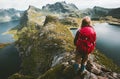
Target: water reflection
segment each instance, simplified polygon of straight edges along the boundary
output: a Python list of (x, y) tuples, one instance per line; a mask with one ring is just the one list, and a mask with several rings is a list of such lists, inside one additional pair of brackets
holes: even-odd
[(8, 77), (6, 76), (10, 76), (9, 75), (14, 73), (19, 70), (20, 66), (20, 62), (21, 62), (19, 55), (19, 53), (15, 47), (14, 44), (10, 44), (12, 45), (7, 46), (4, 48), (0, 50), (0, 79), (2, 78), (3, 79)]
[(0, 23), (0, 43), (5, 43), (12, 42), (16, 41), (13, 39), (13, 35), (11, 34), (5, 34), (5, 32), (6, 32), (12, 28), (18, 25), (19, 23), (19, 21), (12, 21), (10, 22)]
[(119, 36), (120, 32), (120, 27), (112, 25), (110, 25), (106, 23), (102, 23), (100, 24), (99, 23), (95, 24), (95, 27), (94, 27), (97, 33), (97, 48), (101, 50), (103, 52), (109, 57), (113, 59), (118, 65), (120, 65), (120, 61), (119, 63), (120, 60), (120, 56), (119, 58), (120, 54), (120, 34)]

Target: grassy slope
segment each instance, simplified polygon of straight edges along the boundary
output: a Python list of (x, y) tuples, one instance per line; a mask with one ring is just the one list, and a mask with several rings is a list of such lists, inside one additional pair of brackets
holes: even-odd
[[(52, 52), (59, 52), (64, 51), (69, 52), (74, 49), (72, 34), (71, 33), (67, 27), (73, 27), (68, 24), (67, 26), (65, 23), (65, 25), (58, 22), (51, 21), (46, 24), (45, 27), (40, 27), (40, 29), (35, 29), (35, 22), (40, 22), (36, 20), (36, 21), (31, 24), (30, 23), (28, 28), (28, 26), (23, 28), (21, 32), (18, 33), (19, 40), (16, 43), (21, 45), (22, 46), (21, 51), (24, 51), (24, 55), (26, 56), (25, 52), (27, 51), (24, 49), (28, 49), (29, 46), (32, 46), (31, 52), (28, 52), (32, 55), (26, 54), (30, 57), (25, 57), (23, 58), (22, 67), (23, 67), (21, 71), (21, 72), (25, 74), (24, 77), (29, 76), (27, 77), (32, 76), (31, 78), (32, 79), (32, 77), (37, 77), (39, 74), (39, 67), (40, 63), (42, 63), (41, 68), (43, 68), (43, 71), (48, 70), (50, 65), (51, 65), (50, 63), (52, 59), (51, 58), (51, 53), (56, 54)], [(118, 67), (110, 60), (99, 52), (95, 53), (95, 54), (99, 63), (105, 65), (109, 70), (109, 68), (113, 71), (119, 71), (119, 67)], [(9, 79), (14, 79), (14, 76), (16, 76), (16, 73), (15, 75)], [(33, 21), (36, 19), (34, 18), (30, 20)], [(23, 79), (23, 76), (19, 78), (19, 79)], [(47, 54), (43, 56), (44, 53), (48, 53)], [(34, 17), (35, 17), (35, 15), (31, 16)], [(46, 30), (46, 28), (48, 29), (50, 30)], [(46, 76), (44, 73), (44, 77)], [(42, 37), (39, 36), (42, 35)], [(49, 41), (48, 39), (49, 36)], [(43, 61), (46, 60), (48, 61)], [(50, 18), (49, 20), (51, 20)], [(43, 32), (43, 36), (42, 34)], [(49, 59), (51, 60), (48, 60)]]
[(111, 59), (107, 57), (102, 53), (98, 50), (96, 49), (94, 53), (96, 59), (99, 64), (104, 65), (106, 69), (116, 72), (120, 73), (120, 67), (115, 64), (112, 60), (113, 59)]
[[(37, 30), (34, 28), (33, 29), (29, 28), (24, 28), (20, 34), (19, 32), (19, 36), (20, 38), (16, 43), (21, 45), (22, 46), (21, 51), (27, 52), (26, 51), (30, 45), (31, 47), (32, 45), (32, 48), (30, 52), (31, 55), (24, 57), (23, 58), (22, 68), (22, 72), (27, 75), (30, 75), (35, 76), (39, 74), (38, 72), (40, 72), (35, 68), (39, 68), (39, 63), (41, 63), (45, 66), (42, 67), (44, 71), (48, 69), (51, 63), (50, 63), (52, 59), (51, 58), (51, 54), (56, 54), (65, 52), (69, 52), (74, 49), (73, 40), (71, 33), (67, 27), (68, 26), (58, 23), (60, 22), (52, 23), (53, 22), (49, 23), (46, 26), (42, 27), (40, 28), (42, 29)], [(40, 33), (41, 35), (43, 32), (43, 36), (39, 37)], [(34, 25), (30, 26), (30, 27), (34, 27), (33, 26)], [(26, 53), (23, 54), (26, 55)], [(50, 30), (47, 30), (48, 29)], [(23, 41), (20, 41), (21, 40)], [(49, 61), (46, 61), (47, 60)]]

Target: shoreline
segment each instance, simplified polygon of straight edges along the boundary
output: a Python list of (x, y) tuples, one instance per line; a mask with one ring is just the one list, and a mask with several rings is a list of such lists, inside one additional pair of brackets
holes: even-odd
[(108, 24), (113, 25), (120, 26), (120, 23), (118, 22), (107, 22)]
[(10, 43), (0, 43), (0, 49), (5, 47), (6, 46), (12, 44)]

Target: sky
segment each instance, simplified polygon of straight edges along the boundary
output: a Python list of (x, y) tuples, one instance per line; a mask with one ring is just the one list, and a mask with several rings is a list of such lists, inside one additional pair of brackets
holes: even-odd
[(0, 0), (0, 9), (14, 8), (20, 10), (26, 10), (30, 4), (31, 5), (32, 5), (38, 8), (43, 8), (41, 7), (47, 4), (52, 4), (59, 1), (59, 2), (64, 1), (67, 3), (72, 3), (76, 5), (79, 9), (92, 8), (95, 6), (98, 6), (108, 8), (118, 8), (119, 7), (120, 9), (120, 0)]

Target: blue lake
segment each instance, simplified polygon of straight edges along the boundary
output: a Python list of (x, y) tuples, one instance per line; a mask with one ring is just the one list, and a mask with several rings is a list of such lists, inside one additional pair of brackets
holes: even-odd
[(19, 53), (15, 47), (14, 44), (12, 44), (10, 45), (5, 47), (0, 50), (0, 79), (7, 79), (8, 76), (16, 72), (20, 69), (20, 65), (21, 61), (19, 55)]
[(8, 43), (16, 41), (13, 39), (13, 35), (11, 34), (3, 34), (12, 28), (18, 25), (19, 23), (19, 21), (12, 21), (10, 22), (0, 23), (0, 43)]
[(18, 71), (20, 67), (20, 63), (21, 61), (19, 55), (19, 53), (15, 47), (13, 42), (16, 40), (13, 39), (13, 35), (11, 34), (4, 34), (2, 33), (6, 32), (12, 28), (18, 25), (19, 23), (19, 21), (12, 21), (10, 22), (0, 23), (0, 43), (12, 43), (12, 44), (5, 47), (1, 49), (0, 50), (0, 79), (7, 79), (8, 76)]

